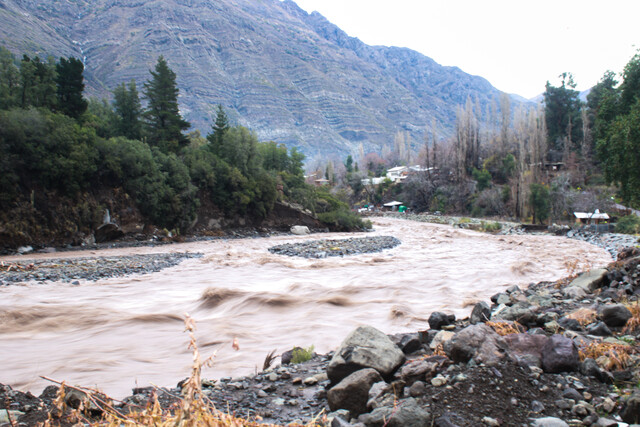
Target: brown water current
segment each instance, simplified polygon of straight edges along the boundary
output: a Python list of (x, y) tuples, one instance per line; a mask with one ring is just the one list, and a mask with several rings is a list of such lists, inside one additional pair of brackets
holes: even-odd
[[(361, 324), (369, 324), (389, 334), (428, 328), (427, 319), (432, 311), (444, 311), (462, 317), (469, 315), (473, 304), (513, 285), (525, 286), (532, 282), (557, 280), (567, 275), (567, 266), (577, 262), (581, 268), (606, 265), (612, 259), (605, 250), (580, 241), (550, 236), (510, 236), (490, 235), (438, 225), (384, 218), (374, 220), (375, 234), (395, 236), (403, 242), (400, 246), (383, 252), (342, 258), (306, 259), (270, 254), (267, 249), (278, 244), (323, 238), (347, 238), (345, 234), (333, 234), (199, 242), (167, 246), (35, 255), (39, 258), (49, 258), (168, 252), (203, 252), (204, 256), (154, 274), (124, 277), (73, 285), (65, 283), (28, 284), (0, 287), (0, 382), (37, 393), (48, 383), (38, 377), (42, 375), (84, 386), (96, 386), (115, 397), (127, 396), (133, 386), (172, 386), (188, 375), (191, 359), (181, 318), (187, 312), (197, 321), (199, 347), (205, 357), (217, 351), (213, 367), (203, 371), (206, 378), (252, 374), (261, 367), (266, 354), (277, 348), (278, 354), (295, 346), (314, 346), (318, 353), (335, 349), (350, 330)], [(234, 352), (231, 343), (237, 337), (240, 349)]]

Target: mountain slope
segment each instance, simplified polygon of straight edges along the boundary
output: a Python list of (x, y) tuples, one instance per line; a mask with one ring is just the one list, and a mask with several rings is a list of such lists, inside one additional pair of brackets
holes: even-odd
[[(233, 121), (251, 128), (264, 140), (274, 140), (299, 147), (308, 155), (355, 152), (361, 142), (367, 151), (380, 151), (382, 145), (391, 144), (396, 131), (409, 131), (415, 146), (421, 145), (424, 131), (435, 119), (440, 135), (451, 134), (457, 105), (463, 104), (469, 95), (484, 109), (501, 94), (484, 79), (466, 74), (454, 67), (442, 67), (429, 58), (409, 49), (369, 46), (346, 34), (317, 13), (308, 14), (290, 0), (94, 0), (5, 0), (0, 8), (3, 43), (13, 51), (84, 57), (89, 94), (103, 96), (120, 83), (134, 78), (140, 87), (161, 53), (178, 76), (182, 114), (205, 134), (209, 131), (215, 104), (222, 103)], [(22, 18), (13, 20), (7, 17), (9, 13)]]

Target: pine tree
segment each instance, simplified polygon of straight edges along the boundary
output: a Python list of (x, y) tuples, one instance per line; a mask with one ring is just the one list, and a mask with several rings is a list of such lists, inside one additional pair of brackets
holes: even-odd
[(144, 117), (150, 144), (158, 146), (163, 152), (178, 152), (180, 148), (188, 144), (188, 139), (182, 132), (190, 127), (190, 123), (184, 120), (180, 114), (178, 104), (178, 96), (179, 92), (176, 82), (176, 74), (169, 68), (164, 56), (159, 56), (154, 72), (150, 71), (152, 78), (144, 84), (144, 95), (148, 102)]
[(56, 80), (57, 87), (58, 109), (64, 114), (73, 118), (79, 118), (86, 110), (88, 105), (87, 101), (83, 98), (84, 85), (83, 78), (84, 65), (81, 61), (72, 57), (68, 59), (62, 58), (56, 66), (57, 75)]
[(113, 90), (114, 98), (113, 106), (117, 117), (117, 134), (133, 140), (141, 139), (142, 130), (140, 120), (142, 109), (136, 85), (135, 80), (131, 80), (127, 87), (124, 82)]
[(212, 132), (206, 136), (211, 144), (212, 149), (214, 153), (220, 155), (220, 151), (225, 133), (229, 130), (229, 123), (228, 118), (222, 106), (219, 103), (217, 107), (216, 119), (212, 127)]

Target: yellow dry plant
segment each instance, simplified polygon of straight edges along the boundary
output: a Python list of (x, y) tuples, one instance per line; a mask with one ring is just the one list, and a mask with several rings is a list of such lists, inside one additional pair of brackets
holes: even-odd
[(583, 361), (588, 358), (596, 360), (605, 355), (606, 359), (606, 366), (602, 366), (610, 371), (626, 369), (630, 364), (632, 362), (631, 355), (634, 351), (633, 347), (625, 345), (597, 341), (593, 341), (586, 345), (583, 344), (582, 348), (579, 350), (580, 360)]
[(595, 310), (583, 307), (583, 308), (578, 309), (566, 316), (567, 318), (575, 320), (583, 326), (593, 323), (597, 318), (597, 313)]
[(640, 328), (640, 306), (637, 301), (634, 303), (628, 303), (624, 305), (629, 309), (630, 313), (631, 311), (632, 316), (627, 322), (623, 330), (624, 333), (630, 332), (634, 332)]
[(517, 322), (510, 323), (504, 322), (499, 322), (487, 321), (486, 325), (494, 329), (495, 332), (502, 336), (513, 334), (521, 333), (525, 331), (525, 329), (522, 325)]

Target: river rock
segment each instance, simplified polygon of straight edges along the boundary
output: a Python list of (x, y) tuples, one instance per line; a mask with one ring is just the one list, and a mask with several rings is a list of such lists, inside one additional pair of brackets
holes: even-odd
[(496, 317), (496, 318), (504, 320), (515, 321), (523, 325), (535, 324), (537, 319), (537, 315), (535, 313), (527, 303), (518, 303), (501, 311)]
[(452, 325), (455, 321), (455, 316), (440, 312), (433, 312), (430, 316), (428, 320), (430, 328), (433, 329), (438, 330), (445, 326)]
[(455, 363), (465, 363), (473, 358), (476, 362), (490, 365), (497, 364), (505, 357), (507, 346), (504, 340), (491, 328), (484, 324), (479, 324), (475, 325), (471, 325), (459, 332), (445, 345), (445, 349)]
[(327, 369), (328, 377), (334, 385), (355, 371), (366, 368), (372, 368), (376, 370), (384, 377), (390, 376), (404, 361), (404, 354), (384, 333), (370, 326), (360, 326), (348, 335), (335, 353)]
[(636, 391), (625, 401), (622, 409), (620, 413), (621, 418), (624, 422), (632, 424), (636, 424), (640, 423), (640, 392)]
[(606, 305), (600, 311), (600, 318), (607, 326), (612, 327), (623, 327), (632, 316), (631, 312), (622, 304)]
[(429, 345), (430, 349), (435, 349), (439, 346), (445, 344), (452, 339), (455, 334), (454, 332), (450, 331), (439, 331), (431, 341)]
[(510, 334), (503, 337), (504, 340), (507, 344), (510, 357), (518, 364), (526, 366), (533, 366), (540, 367), (542, 356), (541, 350), (546, 344), (549, 339), (546, 335), (534, 335), (526, 333), (521, 333), (519, 334)]
[(483, 301), (476, 304), (473, 309), (470, 318), (470, 323), (473, 324), (483, 323), (491, 319), (491, 311), (490, 306), (485, 302)]
[(598, 322), (596, 323), (588, 326), (587, 329), (587, 333), (591, 335), (598, 336), (611, 336), (612, 334), (611, 330), (610, 330), (604, 322)]
[(339, 409), (345, 409), (349, 411), (351, 415), (355, 417), (363, 413), (367, 412), (367, 403), (371, 386), (376, 383), (383, 381), (381, 375), (374, 369), (368, 368), (356, 371), (345, 378), (327, 392), (327, 398), (331, 411), (335, 411)]
[(560, 335), (552, 335), (542, 349), (542, 366), (545, 372), (552, 373), (568, 372), (577, 370), (580, 365), (578, 350), (572, 340)]
[(410, 398), (399, 401), (396, 406), (389, 406), (377, 408), (369, 414), (365, 414), (358, 416), (358, 421), (369, 427), (422, 427), (430, 425), (431, 417), (429, 413), (419, 405), (415, 399)]
[(608, 271), (605, 269), (595, 269), (584, 273), (570, 283), (569, 287), (577, 287), (581, 288), (586, 292), (590, 293), (594, 291), (602, 286), (607, 276)]
[(306, 235), (310, 234), (310, 229), (306, 226), (295, 225), (290, 228), (290, 232), (293, 234), (298, 235)]
[(94, 234), (96, 243), (101, 243), (115, 240), (120, 238), (125, 234), (116, 224), (112, 223), (102, 224), (102, 225), (96, 229)]
[(543, 418), (540, 418), (533, 421), (532, 426), (537, 427), (569, 427), (569, 425), (565, 422), (557, 418), (551, 417), (547, 417)]
[(582, 287), (576, 286), (570, 286), (568, 287), (563, 289), (562, 292), (565, 297), (573, 299), (580, 299), (584, 298), (587, 294), (587, 293)]

